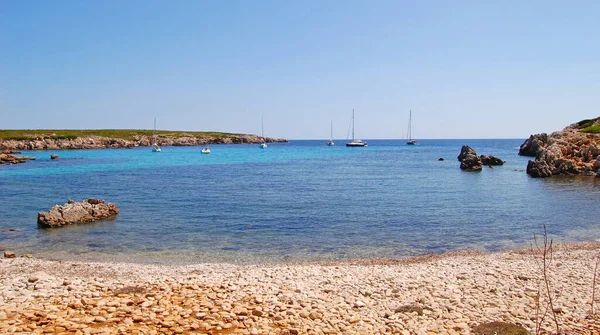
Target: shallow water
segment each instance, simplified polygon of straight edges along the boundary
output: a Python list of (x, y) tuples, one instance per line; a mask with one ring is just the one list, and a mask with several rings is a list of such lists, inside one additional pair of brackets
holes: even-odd
[[(269, 144), (268, 150), (260, 150), (257, 145), (213, 145), (211, 155), (200, 155), (200, 147), (164, 147), (162, 153), (152, 153), (150, 148), (29, 152), (23, 154), (35, 156), (37, 160), (18, 165), (0, 167), (0, 245), (21, 254), (30, 253), (43, 258), (171, 263), (220, 262), (249, 263), (336, 260), (379, 257), (395, 258), (464, 249), (499, 250), (530, 246), (534, 234), (541, 234), (544, 223), (555, 241), (568, 242), (600, 239), (600, 182), (593, 178), (532, 179), (524, 171), (529, 158), (516, 155), (522, 139), (506, 140), (422, 140), (418, 146), (407, 146), (402, 141), (372, 140), (368, 148), (346, 148), (340, 139), (334, 147), (325, 147), (325, 141), (297, 141)], [(72, 199), (79, 201), (90, 197), (103, 198), (118, 205), (122, 213), (114, 220), (54, 229), (40, 229), (36, 223), (37, 213)], [(456, 159), (462, 144), (468, 144), (480, 154), (492, 154), (507, 161), (506, 165), (476, 173), (462, 172)], [(60, 160), (50, 161), (50, 153), (59, 153)]]

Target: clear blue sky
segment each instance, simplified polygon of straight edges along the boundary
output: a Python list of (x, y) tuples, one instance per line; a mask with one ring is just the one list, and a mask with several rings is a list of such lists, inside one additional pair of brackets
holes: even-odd
[(520, 138), (533, 133), (554, 131), (580, 119), (600, 117), (600, 1), (245, 1), (151, 1), (147, 0), (45, 1), (0, 0), (0, 129), (72, 129), (124, 128), (151, 129), (155, 116), (160, 129), (259, 133), (263, 114), (266, 135), (294, 139), (327, 138), (333, 120), (336, 139), (347, 137), (353, 107), (356, 111), (356, 132), (358, 138), (400, 138), (406, 133), (409, 111), (413, 110), (413, 131), (416, 138)]

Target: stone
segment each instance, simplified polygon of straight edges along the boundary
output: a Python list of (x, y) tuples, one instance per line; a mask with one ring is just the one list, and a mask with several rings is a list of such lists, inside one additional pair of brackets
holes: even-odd
[(49, 212), (38, 212), (38, 224), (44, 227), (59, 227), (72, 224), (85, 223), (114, 218), (119, 213), (119, 209), (112, 203), (105, 204), (104, 200), (91, 198), (80, 202), (76, 202), (69, 200), (65, 205), (61, 206), (57, 205), (51, 208)]
[(463, 145), (460, 153), (457, 159), (461, 162), (460, 169), (467, 171), (473, 171), (477, 172), (482, 170), (482, 163), (480, 157), (476, 154), (475, 150), (470, 147), (466, 145)]
[(16, 258), (16, 254), (14, 252), (10, 251), (4, 251), (4, 258)]
[(550, 177), (552, 176), (552, 172), (550, 168), (546, 162), (545, 161), (533, 160), (529, 160), (528, 163), (526, 171), (529, 176), (536, 178), (543, 178)]
[(495, 321), (495, 322), (484, 323), (477, 326), (473, 328), (473, 334), (478, 335), (529, 335), (529, 333), (526, 329), (521, 326), (516, 325), (504, 322)]

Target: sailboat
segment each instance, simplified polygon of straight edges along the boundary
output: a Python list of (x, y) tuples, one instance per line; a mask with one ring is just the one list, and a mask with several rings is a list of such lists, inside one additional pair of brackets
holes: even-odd
[(267, 147), (267, 145), (265, 141), (264, 134), (264, 117), (261, 116), (261, 132), (262, 142), (259, 147), (262, 149), (266, 149)]
[(210, 154), (211, 152), (209, 147), (207, 146), (205, 146), (201, 151), (202, 154)]
[(409, 123), (408, 127), (407, 140), (406, 144), (409, 145), (415, 145), (419, 143), (416, 140), (412, 139), (411, 129), (412, 127), (412, 111), (410, 111), (409, 114)]
[(334, 146), (335, 144), (333, 140), (333, 122), (331, 122), (331, 132), (330, 139), (327, 143), (328, 146)]
[(352, 142), (346, 144), (347, 147), (364, 147), (368, 146), (367, 142), (363, 142), (363, 141), (359, 139), (355, 139), (354, 122), (354, 110), (353, 108), (352, 121)]
[(154, 118), (154, 128), (152, 138), (152, 151), (155, 152), (161, 152), (162, 150), (158, 144), (157, 145), (156, 136), (156, 118)]

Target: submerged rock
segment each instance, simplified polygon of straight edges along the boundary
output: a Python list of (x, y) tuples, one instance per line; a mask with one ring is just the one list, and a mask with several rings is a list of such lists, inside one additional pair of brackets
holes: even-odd
[(56, 205), (47, 212), (38, 212), (38, 224), (45, 227), (58, 227), (71, 224), (92, 222), (102, 220), (114, 218), (120, 212), (114, 203), (105, 204), (104, 200), (91, 198), (80, 202), (75, 202), (69, 199), (68, 203), (62, 206)]
[(28, 160), (35, 160), (35, 158), (34, 157), (24, 156), (16, 156), (12, 153), (4, 152), (5, 153), (0, 153), (0, 164), (16, 164), (23, 163)]

